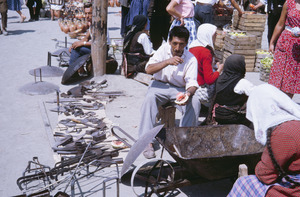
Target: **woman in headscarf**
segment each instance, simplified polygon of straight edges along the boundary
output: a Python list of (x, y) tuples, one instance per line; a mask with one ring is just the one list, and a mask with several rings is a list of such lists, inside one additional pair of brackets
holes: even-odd
[(216, 93), (214, 109), (213, 116), (215, 120), (219, 124), (243, 124), (250, 127), (251, 123), (245, 118), (245, 105), (247, 101), (249, 94), (254, 85), (248, 80), (244, 79), (246, 71), (246, 65), (244, 56), (236, 54), (231, 55), (225, 60), (223, 74), (217, 79), (216, 86)]
[(289, 98), (288, 96), (274, 86), (268, 84), (264, 84), (255, 87), (251, 92), (247, 102), (247, 118), (253, 122), (256, 140), (266, 146), (261, 158), (255, 169), (255, 175), (245, 176), (239, 178), (235, 183), (228, 197), (253, 196), (259, 197), (284, 196), (299, 196), (300, 192), (300, 110), (300, 106)]
[(147, 25), (147, 20), (146, 16), (142, 15), (136, 15), (133, 20), (133, 24), (129, 27), (126, 33), (124, 40), (124, 47), (122, 52), (126, 54), (127, 62), (127, 73), (124, 73), (129, 77), (130, 77), (134, 75), (134, 73), (139, 72), (145, 72), (145, 66), (153, 52), (152, 44), (147, 35), (145, 29)]
[(197, 33), (197, 39), (192, 42), (189, 50), (196, 58), (198, 62), (197, 79), (199, 86), (195, 94), (198, 94), (202, 104), (208, 104), (211, 100), (214, 90), (214, 84), (219, 76), (223, 69), (223, 64), (217, 63), (217, 69), (214, 73), (213, 68), (213, 64), (215, 64), (214, 59), (214, 44), (216, 37), (216, 33), (217, 27), (214, 25), (206, 23), (199, 26)]

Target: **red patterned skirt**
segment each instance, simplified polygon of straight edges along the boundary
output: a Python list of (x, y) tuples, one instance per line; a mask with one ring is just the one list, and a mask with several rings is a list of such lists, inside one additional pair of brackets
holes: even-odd
[(294, 94), (300, 94), (300, 37), (292, 37), (290, 31), (284, 30), (278, 40), (275, 51), (274, 56), (274, 60), (273, 65), (271, 69), (269, 81), (268, 83), (273, 85), (283, 91), (287, 93)]

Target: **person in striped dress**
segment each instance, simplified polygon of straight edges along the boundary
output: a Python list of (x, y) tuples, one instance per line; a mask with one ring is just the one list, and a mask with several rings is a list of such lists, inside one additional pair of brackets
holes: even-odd
[(166, 9), (167, 11), (174, 19), (170, 27), (170, 31), (175, 26), (183, 26), (187, 28), (190, 34), (187, 46), (187, 50), (188, 49), (190, 44), (196, 39), (196, 27), (193, 19), (194, 15), (194, 6), (191, 0), (171, 0)]

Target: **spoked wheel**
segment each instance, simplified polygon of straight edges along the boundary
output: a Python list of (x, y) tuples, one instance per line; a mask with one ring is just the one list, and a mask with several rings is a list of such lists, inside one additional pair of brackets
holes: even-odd
[[(133, 172), (131, 179), (131, 186), (134, 192), (137, 196), (142, 196), (138, 194), (137, 194), (134, 188), (134, 182), (135, 178), (139, 179), (145, 183), (145, 188), (144, 197), (153, 195), (151, 194), (155, 194), (158, 196), (165, 196), (170, 190), (169, 184), (170, 184), (174, 183), (175, 171), (171, 164), (167, 161), (162, 159), (152, 159), (145, 162), (144, 162), (137, 166)], [(149, 163), (153, 163), (155, 165), (150, 166), (149, 167)]]

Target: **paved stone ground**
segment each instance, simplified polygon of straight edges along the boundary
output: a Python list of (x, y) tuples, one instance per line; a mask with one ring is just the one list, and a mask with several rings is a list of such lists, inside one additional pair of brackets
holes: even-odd
[[(52, 167), (55, 162), (53, 158), (53, 154), (45, 130), (44, 122), (41, 113), (40, 103), (44, 101), (56, 99), (56, 93), (52, 93), (45, 95), (32, 96), (21, 93), (19, 89), (26, 84), (34, 82), (34, 78), (27, 71), (47, 64), (47, 52), (56, 50), (55, 43), (52, 39), (64, 40), (66, 35), (60, 31), (57, 21), (51, 21), (47, 18), (41, 18), (41, 21), (19, 23), (19, 17), (16, 12), (8, 11), (8, 36), (0, 35), (0, 43), (1, 75), (0, 82), (1, 86), (0, 101), (0, 137), (1, 141), (0, 146), (0, 197), (4, 197), (16, 195), (21, 193), (16, 184), (17, 178), (21, 176), (27, 164), (34, 156), (38, 157), (40, 162)], [(107, 116), (114, 124), (118, 125), (126, 131), (137, 137), (137, 128), (141, 114), (139, 110), (145, 94), (147, 90), (147, 86), (130, 79), (126, 79), (120, 75), (107, 75), (93, 79), (99, 81), (105, 78), (108, 80), (108, 90), (125, 90), (126, 96), (117, 98), (106, 106), (106, 112)], [(231, 187), (232, 183), (228, 180), (222, 181), (200, 184), (180, 189), (181, 193), (173, 194), (168, 196), (226, 196)], [(111, 38), (120, 38), (120, 8), (109, 8), (108, 17), (108, 27)], [(59, 86), (61, 92), (65, 92), (73, 86), (65, 86), (60, 83), (61, 77), (49, 77), (42, 80)], [(121, 196), (134, 196), (133, 192), (126, 181), (126, 184), (121, 184)], [(258, 73), (247, 73), (246, 77), (255, 84), (261, 84)], [(49, 112), (48, 115), (50, 122), (50, 126), (55, 127), (57, 120), (57, 114)], [(109, 196), (115, 196), (115, 185), (110, 185), (107, 190)], [(103, 192), (98, 190), (96, 193), (87, 193), (86, 196), (99, 196)], [(29, 18), (28, 8), (23, 7), (23, 13)], [(141, 161), (145, 161), (143, 157), (139, 157), (135, 163), (137, 166)], [(296, 102), (300, 102), (299, 96), (297, 94), (294, 99)], [(55, 58), (52, 58), (53, 65), (57, 65)], [(142, 187), (137, 187), (140, 192), (144, 191)], [(120, 58), (120, 54), (116, 53), (117, 58)], [(171, 159), (167, 154), (166, 159)], [(267, 48), (265, 43), (263, 48)], [(68, 39), (71, 42), (76, 41)]]

